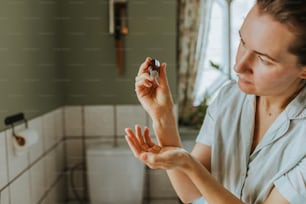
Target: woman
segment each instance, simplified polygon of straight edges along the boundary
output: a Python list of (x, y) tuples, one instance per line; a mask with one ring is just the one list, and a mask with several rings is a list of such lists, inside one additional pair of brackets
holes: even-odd
[(141, 126), (135, 125), (135, 133), (131, 128), (126, 129), (126, 139), (135, 156), (152, 168), (158, 168), (166, 170), (174, 188), (181, 200), (185, 203), (191, 202), (200, 197), (204, 197), (207, 203), (216, 204), (257, 203), (271, 204), (306, 203), (306, 63), (306, 1), (280, 0), (258, 0), (247, 16), (239, 32), (241, 39), (236, 58), (236, 64), (234, 68), (238, 76), (238, 81), (230, 83), (223, 87), (218, 96), (209, 107), (203, 124), (198, 136), (196, 145), (190, 154), (183, 149), (180, 139), (173, 111), (173, 103), (166, 76), (166, 64), (162, 64), (158, 87), (149, 76), (147, 70), (151, 59), (147, 58), (140, 67), (135, 83), (137, 96), (140, 102), (152, 119), (154, 132), (158, 140), (158, 145), (152, 142), (147, 127), (142, 133)]

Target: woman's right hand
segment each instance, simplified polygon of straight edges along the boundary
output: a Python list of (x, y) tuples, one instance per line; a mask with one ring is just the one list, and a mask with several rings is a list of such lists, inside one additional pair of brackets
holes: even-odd
[(172, 111), (173, 105), (173, 101), (166, 74), (166, 64), (162, 63), (160, 67), (159, 80), (159, 85), (156, 83), (154, 78), (151, 78), (148, 72), (148, 69), (152, 59), (148, 56), (145, 61), (141, 65), (135, 80), (135, 89), (137, 96), (138, 100), (139, 100), (143, 107), (148, 113), (151, 117), (156, 118), (160, 117), (160, 114), (170, 111)]

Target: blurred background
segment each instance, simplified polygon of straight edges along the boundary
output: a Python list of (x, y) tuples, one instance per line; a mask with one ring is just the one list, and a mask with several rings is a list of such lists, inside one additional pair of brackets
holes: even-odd
[[(134, 92), (134, 80), (140, 65), (148, 55), (168, 64), (167, 72), (175, 103), (175, 111), (180, 130), (186, 149), (191, 149), (204, 116), (207, 107), (220, 87), (229, 80), (236, 79), (232, 69), (235, 62), (235, 54), (239, 39), (238, 31), (249, 8), (253, 5), (253, 1), (234, 0), (91, 0), (0, 0), (0, 91), (1, 95), (0, 106), (0, 140), (0, 204), (69, 203), (90, 203), (90, 187), (88, 163), (90, 147), (99, 143), (113, 145), (123, 141), (124, 127), (132, 127), (136, 123), (151, 127), (151, 120), (141, 107)], [(180, 203), (164, 172), (145, 169), (143, 178), (142, 199), (143, 203), (165, 204)], [(16, 155), (15, 137), (12, 126), (4, 123), (6, 117), (23, 112), (28, 124), (27, 128), (23, 120), (15, 122), (15, 132), (26, 128), (35, 130), (39, 138), (37, 142)]]

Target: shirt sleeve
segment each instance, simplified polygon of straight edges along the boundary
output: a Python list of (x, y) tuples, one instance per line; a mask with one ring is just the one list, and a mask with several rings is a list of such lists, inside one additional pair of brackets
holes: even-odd
[(305, 203), (306, 197), (306, 157), (304, 157), (295, 167), (275, 181), (274, 184), (278, 191), (292, 204), (300, 204)]
[(215, 131), (217, 126), (216, 123), (216, 118), (219, 112), (221, 101), (223, 101), (224, 95), (226, 93), (233, 93), (229, 90), (232, 89), (235, 83), (236, 82), (231, 81), (231, 82), (223, 86), (217, 94), (216, 98), (213, 101), (208, 107), (205, 116), (204, 120), (198, 135), (196, 141), (197, 142), (208, 145), (208, 146), (212, 146), (214, 141), (215, 135)]
[(205, 118), (198, 135), (196, 141), (197, 142), (208, 145), (208, 146), (212, 146), (213, 129), (214, 125), (214, 120), (209, 112), (210, 112), (210, 107), (209, 107), (205, 116)]

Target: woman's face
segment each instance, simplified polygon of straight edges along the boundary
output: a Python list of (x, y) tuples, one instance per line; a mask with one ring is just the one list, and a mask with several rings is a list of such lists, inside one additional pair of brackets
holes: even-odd
[(294, 34), (290, 32), (286, 26), (274, 20), (268, 15), (260, 15), (256, 6), (254, 6), (246, 18), (239, 33), (241, 38), (236, 58), (236, 64), (234, 68), (238, 75), (238, 84), (241, 90), (249, 94), (253, 94), (261, 96), (281, 96), (287, 93), (292, 93), (299, 88), (301, 79), (305, 77), (306, 68), (298, 65), (297, 57), (288, 51), (290, 46), (295, 38)]

